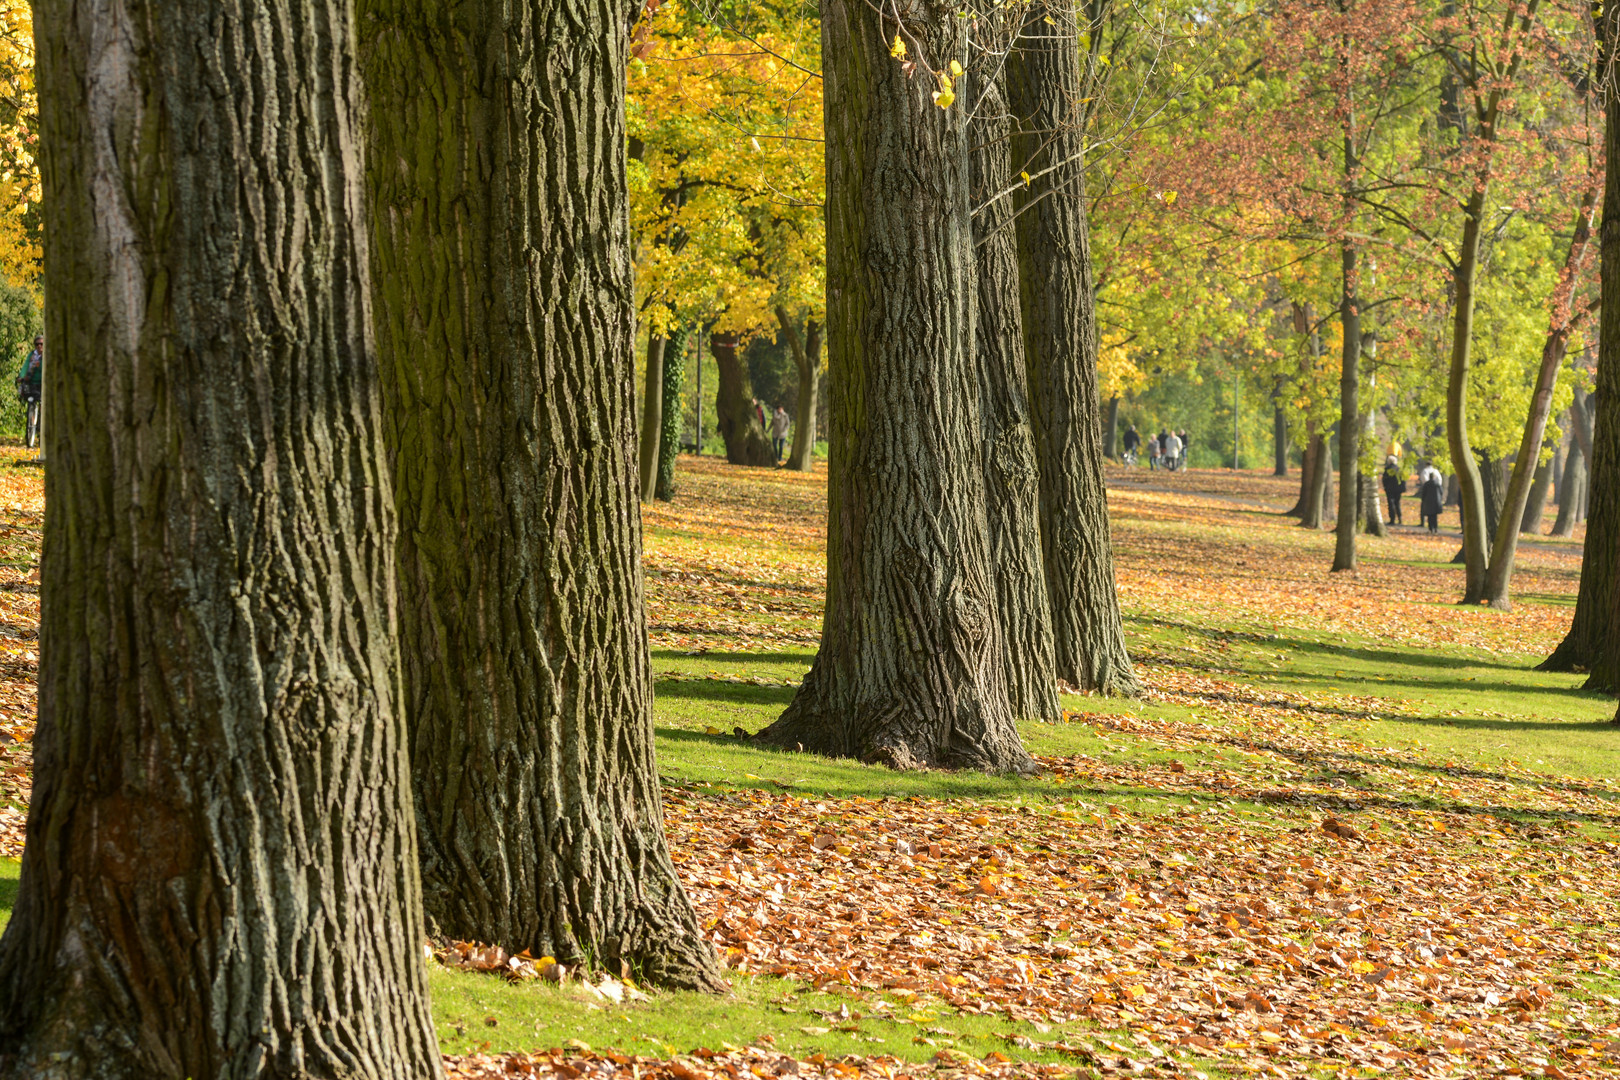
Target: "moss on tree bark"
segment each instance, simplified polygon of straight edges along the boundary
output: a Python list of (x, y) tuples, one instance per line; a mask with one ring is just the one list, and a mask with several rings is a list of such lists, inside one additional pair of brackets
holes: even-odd
[(720, 971), (668, 856), (653, 745), (650, 666), (644, 614), (633, 379), (634, 320), (625, 182), (624, 69), (631, 0), (360, 1), (371, 109), (369, 174), (388, 436), (402, 521), (398, 558), (402, 604), (401, 638), (427, 912), (440, 933), (618, 970), (625, 964), (651, 980), (677, 986), (718, 988)]
[(424, 1078), (442, 1075), (426, 999), (414, 830), (400, 710), (392, 549), (395, 534), (370, 333), (354, 29), (348, 4), (283, 0), (48, 0), (37, 5), (50, 370), (40, 689), (35, 781), (19, 897), (0, 949), (0, 1076), (81, 1080), (281, 1077)]

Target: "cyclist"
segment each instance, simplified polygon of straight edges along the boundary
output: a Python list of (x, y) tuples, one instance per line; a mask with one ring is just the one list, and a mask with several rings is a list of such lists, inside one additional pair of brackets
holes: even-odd
[(1134, 465), (1137, 460), (1137, 453), (1140, 443), (1140, 437), (1133, 424), (1130, 424), (1123, 436), (1123, 462), (1127, 465)]
[(18, 395), (25, 405), (25, 444), (31, 448), (37, 443), (39, 420), (39, 406), (42, 390), (42, 373), (45, 345), (44, 336), (37, 336), (34, 341), (34, 348), (28, 355), (16, 383)]

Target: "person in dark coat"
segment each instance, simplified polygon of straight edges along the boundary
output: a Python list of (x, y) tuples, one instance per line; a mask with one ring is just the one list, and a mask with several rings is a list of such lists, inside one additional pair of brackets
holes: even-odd
[(1389, 525), (1402, 525), (1401, 500), (1405, 492), (1405, 480), (1401, 477), (1397, 460), (1394, 456), (1388, 456), (1381, 480), (1388, 504)]
[(1443, 507), (1444, 497), (1444, 484), (1440, 472), (1430, 463), (1425, 466), (1419, 477), (1420, 515), (1424, 525), (1430, 533), (1438, 533), (1438, 517)]

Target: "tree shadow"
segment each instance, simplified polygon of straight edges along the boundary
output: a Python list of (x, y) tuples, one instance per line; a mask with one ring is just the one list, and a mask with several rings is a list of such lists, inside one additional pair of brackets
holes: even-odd
[(797, 686), (764, 686), (713, 679), (664, 679), (655, 679), (655, 698), (667, 700), (703, 700), (723, 702), (731, 704), (774, 705), (785, 708), (797, 691)]

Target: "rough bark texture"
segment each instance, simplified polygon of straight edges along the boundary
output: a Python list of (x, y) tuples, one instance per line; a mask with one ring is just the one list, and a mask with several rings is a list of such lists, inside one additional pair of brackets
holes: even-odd
[(799, 334), (797, 325), (782, 306), (774, 311), (788, 341), (795, 364), (798, 381), (795, 424), (786, 466), (797, 471), (810, 472), (813, 468), (813, 450), (816, 436), (817, 394), (821, 363), (822, 325), (815, 319), (808, 320), (804, 335)]
[(73, 1080), (294, 1077), (394, 1079), (440, 1075), (420, 953), (423, 934), (395, 643), (394, 527), (370, 334), (352, 11), (344, 4), (282, 0), (61, 1), (36, 7), (45, 202), (50, 438), (35, 781), (19, 897), (0, 949), (0, 1076)]
[[(1600, 235), (1602, 304), (1595, 389), (1596, 408), (1590, 428), (1584, 427), (1585, 408), (1577, 395), (1575, 429), (1591, 447), (1589, 512), (1579, 593), (1570, 632), (1541, 668), (1566, 671), (1581, 667), (1594, 671), (1588, 686), (1613, 690), (1618, 676), (1601, 657), (1616, 632), (1613, 614), (1620, 586), (1620, 568), (1615, 565), (1615, 553), (1620, 551), (1620, 95), (1609, 94), (1606, 106), (1606, 175)], [(1583, 492), (1566, 493), (1560, 504), (1558, 525), (1572, 529)], [(1579, 487), (1568, 478), (1584, 471), (1586, 463), (1572, 447), (1566, 467), (1565, 489)], [(1604, 24), (1612, 42), (1620, 10), (1606, 10)]]
[(1103, 440), (1103, 452), (1105, 457), (1109, 459), (1118, 459), (1117, 443), (1118, 413), (1121, 399), (1116, 395), (1110, 399), (1104, 411)]
[(1017, 224), (1022, 316), (1036, 456), (1039, 466), (1043, 554), (1052, 609), (1058, 679), (1078, 690), (1133, 694), (1140, 689), (1127, 654), (1116, 589), (1100, 435), (1094, 286), (1086, 211), (1081, 71), (1073, 9), (1054, 0), (1035, 0), (1028, 6), (1019, 40), (1006, 65), (1009, 102), (1015, 128), (1013, 168), (1038, 178), (1021, 190)]
[[(821, 5), (826, 129), (829, 371), (831, 384), (827, 601), (819, 655), (785, 714), (758, 737), (765, 742), (903, 766), (940, 765), (1023, 772), (1033, 765), (1018, 740), (1004, 682), (996, 590), (987, 525), (974, 335), (974, 281), (965, 108), (939, 109), (930, 99), (931, 79), (910, 79), (888, 53), (895, 27), (864, 0), (827, 0)], [(913, 8), (900, 33), (931, 63), (966, 62), (965, 25), (949, 7)]]
[(440, 933), (575, 962), (634, 967), (647, 979), (681, 986), (718, 987), (720, 971), (667, 854), (653, 742), (649, 658), (643, 609), (633, 385), (634, 322), (625, 184), (624, 64), (631, 0), (478, 0), (470, 3), (362, 0), (366, 74), (372, 99), (370, 191), (389, 445), (403, 522), (398, 552), (402, 604), (401, 637), (427, 911)]
[(756, 411), (750, 377), (736, 336), (725, 333), (716, 333), (711, 336), (711, 352), (716, 361), (719, 382), (716, 400), (716, 418), (718, 430), (725, 444), (728, 463), (735, 465), (769, 467), (775, 464), (768, 434)]
[(1051, 613), (1040, 544), (1039, 479), (1030, 420), (1020, 309), (1016, 240), (1010, 198), (1002, 194), (1010, 184), (1009, 130), (1004, 87), (999, 79), (974, 79), (977, 88), (969, 133), (972, 146), (972, 205), (981, 208), (973, 221), (977, 272), (976, 352), (989, 529), (1003, 640), (1004, 670), (1010, 702), (1017, 718), (1060, 719)]
[(1494, 536), (1500, 521), (1506, 490), (1506, 464), (1504, 460), (1492, 458), (1488, 453), (1476, 452), (1476, 459), (1478, 464), (1487, 536)]
[(675, 473), (684, 423), (683, 397), (685, 362), (688, 345), (693, 335), (685, 327), (677, 327), (671, 334), (665, 349), (663, 371), (661, 429), (657, 473), (655, 483), (655, 495), (658, 500), (667, 501), (672, 500), (676, 492)]
[[(657, 477), (658, 451), (662, 434), (664, 362), (667, 341), (662, 335), (650, 334), (647, 345), (643, 394), (642, 420), (639, 433), (639, 493), (641, 501), (651, 501), (654, 497)], [(372, 0), (360, 0), (366, 4)]]

